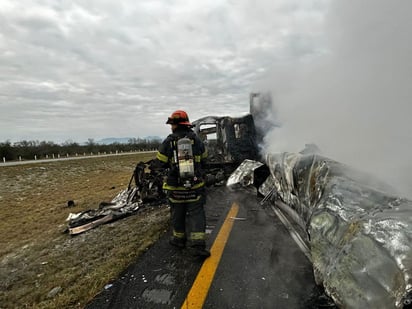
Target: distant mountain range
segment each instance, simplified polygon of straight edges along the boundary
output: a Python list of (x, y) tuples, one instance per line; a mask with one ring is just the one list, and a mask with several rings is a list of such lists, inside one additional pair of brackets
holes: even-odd
[[(131, 137), (127, 137), (119, 138), (112, 137), (108, 138), (104, 138), (95, 142), (98, 144), (107, 145), (115, 143), (124, 144), (126, 144), (130, 142), (128, 141), (135, 138)], [(158, 136), (148, 136), (144, 137), (138, 137), (134, 139), (143, 139), (151, 141), (158, 140), (162, 141), (162, 138)]]

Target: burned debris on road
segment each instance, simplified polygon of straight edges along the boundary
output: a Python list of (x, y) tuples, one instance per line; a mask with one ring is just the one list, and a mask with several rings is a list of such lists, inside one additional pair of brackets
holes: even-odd
[[(251, 114), (239, 118), (210, 116), (194, 121), (195, 131), (205, 144), (209, 155), (209, 160), (205, 178), (209, 186), (226, 184), (232, 188), (256, 187), (254, 193), (289, 217), (299, 228), (305, 242), (310, 249), (310, 257), (316, 282), (339, 307), (350, 308), (408, 308), (412, 302), (412, 202), (397, 196), (384, 184), (347, 166), (318, 154), (319, 150), (316, 145), (309, 144), (299, 153), (260, 154), (259, 148), (265, 129), (270, 123), (262, 114), (260, 103), (268, 104), (270, 97), (253, 94), (251, 98)], [(102, 223), (134, 213), (142, 206), (165, 202), (161, 186), (164, 175), (150, 170), (150, 162), (137, 164), (133, 177), (136, 181), (109, 203), (99, 206), (94, 226), (93, 220), (80, 227), (81, 215), (69, 217), (69, 229), (83, 231)], [(256, 119), (261, 119), (262, 123), (255, 125)], [(90, 213), (84, 212), (85, 219)]]

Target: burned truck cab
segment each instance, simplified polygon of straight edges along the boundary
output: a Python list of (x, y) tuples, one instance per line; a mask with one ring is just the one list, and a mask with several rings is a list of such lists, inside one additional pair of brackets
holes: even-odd
[(210, 116), (201, 118), (193, 122), (195, 132), (205, 144), (208, 154), (208, 166), (211, 168), (224, 168), (225, 172), (231, 172), (242, 162), (246, 159), (258, 160), (258, 149), (256, 139), (256, 133), (253, 116), (249, 114), (245, 116), (236, 118), (232, 117), (220, 117)]

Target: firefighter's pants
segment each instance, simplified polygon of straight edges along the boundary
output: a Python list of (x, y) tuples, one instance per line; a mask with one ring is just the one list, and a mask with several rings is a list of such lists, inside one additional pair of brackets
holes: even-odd
[(200, 197), (199, 201), (183, 202), (176, 203), (169, 200), (169, 203), (171, 211), (171, 220), (173, 231), (173, 237), (184, 241), (186, 238), (189, 242), (188, 246), (205, 246), (205, 238), (206, 220), (204, 208), (204, 199)]

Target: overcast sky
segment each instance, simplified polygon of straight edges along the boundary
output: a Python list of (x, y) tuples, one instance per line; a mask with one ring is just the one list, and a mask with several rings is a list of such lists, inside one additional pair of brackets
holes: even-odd
[(62, 142), (70, 139), (78, 142), (105, 137), (141, 137), (149, 135), (165, 136), (171, 130), (164, 122), (175, 109), (186, 109), (192, 120), (208, 115), (225, 115), (238, 116), (249, 112), (249, 92), (257, 91), (262, 79), (273, 64), (300, 60), (322, 52), (323, 22), (328, 0), (301, 1), (297, 0), (267, 1), (242, 0), (230, 1), (215, 0), (199, 1), (174, 0), (156, 1), (106, 1), (102, 0), (82, 1), (25, 1), (1, 0), (0, 8), (0, 141), (43, 140)]

